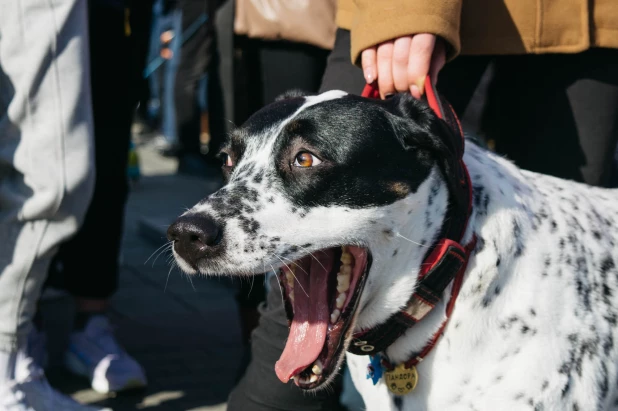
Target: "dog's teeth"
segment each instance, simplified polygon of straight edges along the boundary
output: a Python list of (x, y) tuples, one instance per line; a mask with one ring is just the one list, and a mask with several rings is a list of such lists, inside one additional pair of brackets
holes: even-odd
[(309, 382), (312, 383), (316, 382), (318, 380), (318, 376), (313, 374), (310, 377)]
[(337, 283), (338, 281), (337, 290), (340, 294), (341, 293), (348, 291), (350, 284), (350, 277), (349, 273), (348, 275), (339, 274), (337, 277)]
[(334, 324), (337, 320), (339, 317), (341, 313), (339, 309), (335, 309), (331, 314), (330, 319), (332, 324)]
[(290, 292), (289, 293), (289, 298), (293, 306), (294, 300), (294, 276), (291, 271), (286, 271), (286, 278), (288, 287)]
[(291, 288), (295, 287), (294, 286), (294, 277), (292, 273), (293, 272), (288, 271), (287, 270), (285, 274), (286, 276), (287, 285)]
[(318, 360), (313, 366), (312, 368), (312, 372), (317, 375), (321, 375), (323, 370), (321, 361)]
[(352, 271), (352, 266), (350, 265), (342, 265), (339, 270), (339, 274), (348, 275), (350, 275)]
[(353, 255), (348, 252), (344, 251), (341, 256), (340, 260), (344, 265), (348, 265), (352, 264), (353, 260)]
[(336, 301), (336, 308), (341, 309), (343, 306), (347, 296), (346, 295), (345, 293), (340, 293), (337, 298)]
[(291, 378), (295, 381), (299, 381), (299, 379), (298, 375), (295, 375)]

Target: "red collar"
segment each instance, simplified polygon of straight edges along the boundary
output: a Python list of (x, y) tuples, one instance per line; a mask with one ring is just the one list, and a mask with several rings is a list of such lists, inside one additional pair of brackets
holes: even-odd
[[(438, 117), (448, 124), (452, 132), (450, 144), (457, 152), (457, 163), (453, 169), (457, 172), (460, 186), (453, 195), (462, 197), (461, 207), (451, 209), (447, 220), (454, 222), (445, 228), (445, 237), (436, 242), (425, 256), (419, 276), (419, 284), (403, 309), (393, 315), (384, 323), (370, 329), (355, 333), (347, 351), (359, 355), (374, 355), (384, 351), (410, 328), (423, 319), (439, 302), (447, 286), (453, 281), (451, 296), (446, 307), (446, 318), (427, 345), (419, 352), (413, 355), (405, 364), (406, 368), (417, 365), (434, 347), (448, 322), (461, 287), (469, 256), (476, 243), (475, 235), (464, 248), (460, 243), (465, 232), (472, 207), (472, 187), (467, 169), (463, 161), (464, 137), (460, 123), (451, 106), (433, 90), (433, 85), (428, 81), (425, 88), (426, 100)], [(379, 98), (379, 93), (375, 85), (366, 85), (362, 93), (362, 97)], [(395, 368), (384, 358), (383, 365), (388, 369)]]

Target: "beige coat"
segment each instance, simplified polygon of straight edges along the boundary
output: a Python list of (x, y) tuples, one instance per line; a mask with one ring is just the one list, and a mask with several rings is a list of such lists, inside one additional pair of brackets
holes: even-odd
[(336, 27), (335, 21), (336, 9), (336, 0), (236, 0), (234, 30), (236, 34), (245, 35), (251, 38), (257, 38), (267, 40), (285, 40), (313, 45), (325, 49), (331, 49), (334, 43)]
[(525, 54), (530, 53), (577, 53), (592, 47), (618, 48), (618, 0), (339, 0), (337, 25), (351, 31), (352, 48), (351, 53), (352, 61), (358, 62), (361, 51), (370, 46), (405, 35), (425, 32), (439, 35), (449, 43), (448, 58), (452, 60), (457, 54), (474, 55)]

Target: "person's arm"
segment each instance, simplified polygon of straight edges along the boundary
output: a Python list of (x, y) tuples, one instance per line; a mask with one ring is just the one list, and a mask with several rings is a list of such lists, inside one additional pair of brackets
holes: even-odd
[(351, 26), (351, 53), (352, 61), (362, 65), (366, 81), (370, 83), (377, 80), (382, 98), (397, 91), (409, 91), (418, 99), (422, 93), (425, 79), (429, 74), (435, 82), (438, 73), (446, 61), (455, 57), (460, 51), (459, 29), (460, 25), (461, 0), (354, 0), (356, 7), (355, 13)]

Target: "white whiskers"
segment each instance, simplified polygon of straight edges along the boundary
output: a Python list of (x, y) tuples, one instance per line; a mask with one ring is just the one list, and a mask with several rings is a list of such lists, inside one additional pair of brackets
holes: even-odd
[(153, 264), (153, 267), (160, 255), (164, 253), (173, 247), (173, 241), (168, 241), (154, 251), (148, 258), (144, 263), (144, 266), (158, 251), (158, 253), (154, 260), (153, 261), (152, 266)]
[(315, 259), (325, 271), (327, 271), (327, 270), (323, 265), (313, 254), (303, 247), (299, 245), (296, 246), (302, 249), (306, 252), (313, 258)]
[(175, 259), (170, 265), (170, 269), (167, 276), (166, 281), (164, 288), (164, 294), (166, 291), (169, 280), (170, 275), (172, 270), (175, 268), (176, 264)]
[(308, 297), (309, 297), (308, 293), (306, 292), (292, 270), (290, 268), (280, 257), (275, 254), (272, 254), (276, 257), (285, 265), (292, 274), (296, 280), (304, 294)]
[(273, 254), (276, 256), (281, 259), (281, 258), (284, 259), (289, 262), (296, 266), (306, 274), (309, 275), (299, 264), (294, 261), (282, 256), (277, 256), (279, 255)]
[(407, 238), (399, 233), (396, 233), (396, 237), (397, 236), (404, 239), (405, 240), (413, 244), (417, 245), (421, 247), (429, 248), (430, 247), (426, 245), (418, 242), (416, 242), (408, 238)]

